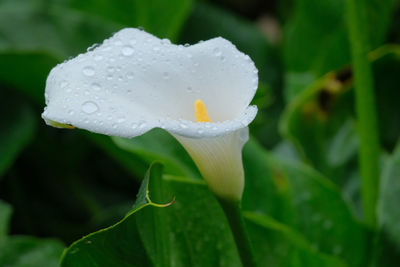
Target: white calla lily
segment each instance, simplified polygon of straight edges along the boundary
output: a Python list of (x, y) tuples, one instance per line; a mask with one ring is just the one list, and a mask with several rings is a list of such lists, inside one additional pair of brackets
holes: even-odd
[[(76, 127), (103, 134), (131, 138), (142, 134), (156, 127), (165, 129), (178, 139), (191, 155), (210, 188), (220, 197), (239, 200), (242, 194), (244, 182), (241, 155), (242, 146), (247, 140), (247, 125), (254, 119), (258, 108), (249, 105), (258, 86), (257, 70), (249, 57), (237, 50), (233, 44), (222, 38), (216, 38), (190, 46), (174, 45), (166, 39), (160, 39), (141, 30), (128, 28), (120, 31), (97, 47), (86, 52), (53, 68), (47, 79), (46, 88), (46, 107), (42, 116), (48, 124), (57, 127)], [(198, 120), (194, 107), (195, 100), (201, 100), (208, 110), (209, 122)]]

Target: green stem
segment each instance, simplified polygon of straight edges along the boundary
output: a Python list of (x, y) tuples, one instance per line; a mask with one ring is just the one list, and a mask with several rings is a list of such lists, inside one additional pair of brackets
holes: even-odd
[(380, 149), (374, 91), (372, 69), (367, 57), (369, 50), (368, 26), (366, 12), (365, 1), (361, 0), (347, 0), (347, 9), (348, 29), (352, 58), (355, 82), (354, 80), (356, 104), (356, 111), (358, 119), (358, 130), (360, 138), (359, 163), (362, 180), (361, 190), (363, 209), (365, 221), (369, 226), (376, 227), (376, 205), (378, 193), (379, 169), (379, 157)]
[(253, 253), (252, 247), (245, 228), (245, 223), (242, 215), (240, 202), (226, 200), (224, 199), (218, 198), (219, 203), (223, 209), (231, 229), (239, 254), (242, 263), (244, 267), (253, 267), (257, 266)]

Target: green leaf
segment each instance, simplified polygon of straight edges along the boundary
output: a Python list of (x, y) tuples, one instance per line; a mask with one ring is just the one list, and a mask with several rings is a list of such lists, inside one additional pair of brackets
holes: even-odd
[[(169, 175), (160, 178), (161, 165), (155, 164), (150, 168), (138, 195), (138, 199), (134, 207), (123, 220), (110, 227), (91, 234), (76, 242), (64, 253), (61, 266), (125, 266), (239, 266), (239, 260), (231, 232), (223, 212), (214, 196), (201, 181)], [(271, 218), (266, 224), (264, 216), (260, 220), (258, 215), (247, 213), (248, 226), (255, 242), (256, 254), (260, 260), (260, 267), (277, 262), (298, 262), (297, 267), (302, 263), (312, 263), (311, 267), (320, 265), (325, 266), (342, 266), (336, 257), (322, 254), (314, 250), (307, 241), (288, 227), (275, 222)], [(270, 235), (289, 251), (293, 258), (283, 253), (276, 253), (270, 250), (265, 250), (264, 241)], [(165, 208), (160, 208), (148, 204), (148, 195), (162, 201), (169, 200), (172, 195), (176, 196), (176, 202)], [(149, 195), (145, 192), (149, 189)]]
[(368, 241), (368, 235), (365, 229), (355, 218), (351, 212), (339, 189), (319, 173), (308, 167), (292, 160), (287, 161), (273, 156), (261, 148), (254, 140), (250, 140), (245, 146), (243, 154), (246, 179), (245, 191), (243, 198), (243, 206), (245, 210), (258, 212), (272, 217), (276, 220), (289, 226), (303, 235), (312, 245), (314, 250), (329, 254), (338, 256), (351, 266), (358, 266), (364, 263)]
[(330, 266), (334, 267), (339, 266), (347, 266), (342, 260), (334, 256), (330, 256), (319, 252), (301, 235), (286, 225), (282, 224), (267, 216), (250, 212), (246, 212), (244, 215), (247, 220), (249, 233), (253, 241), (253, 243), (257, 245), (256, 250), (260, 262), (267, 264), (270, 266), (310, 266)]
[(150, 0), (146, 1), (136, 0), (123, 0), (119, 1), (105, 0), (94, 0), (88, 1), (70, 0), (69, 3), (73, 7), (103, 18), (131, 27), (142, 27), (147, 31), (161, 38), (170, 38), (175, 39), (190, 10), (192, 0), (172, 0), (168, 1), (160, 0)]
[(2, 128), (0, 132), (0, 146), (1, 150), (0, 157), (0, 180), (2, 176), (13, 163), (19, 154), (32, 139), (35, 133), (36, 127), (36, 118), (30, 106), (24, 100), (6, 93), (5, 94), (4, 90), (0, 92), (0, 99), (7, 99), (7, 104), (3, 103), (0, 107), (0, 124)]

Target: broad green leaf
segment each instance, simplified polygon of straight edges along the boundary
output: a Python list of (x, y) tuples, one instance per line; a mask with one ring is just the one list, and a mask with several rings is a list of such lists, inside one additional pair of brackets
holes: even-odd
[(194, 178), (199, 177), (199, 173), (196, 167), (182, 146), (167, 132), (161, 129), (153, 129), (153, 130), (141, 136), (129, 139), (114, 137), (112, 139), (119, 147), (136, 155), (147, 162), (148, 165), (155, 160), (162, 162), (164, 164), (166, 173), (175, 175), (191, 177)]
[[(239, 260), (232, 236), (224, 215), (216, 199), (202, 181), (167, 175), (161, 179), (159, 165), (153, 165), (150, 169), (138, 196), (135, 206), (122, 221), (110, 227), (91, 234), (73, 244), (65, 253), (62, 260), (61, 266), (128, 266), (240, 266)], [(317, 252), (306, 240), (290, 228), (264, 216), (251, 213), (246, 213), (248, 229), (254, 242), (256, 254), (261, 266), (273, 266), (273, 263), (286, 263), (290, 266), (342, 266), (340, 259)], [(148, 196), (168, 202), (172, 195), (177, 197), (175, 203), (167, 207), (159, 208), (148, 204), (144, 188), (149, 181)], [(264, 240), (268, 240), (273, 237), (273, 242), (268, 246), (280, 245), (277, 250), (266, 249)]]
[(351, 266), (359, 266), (365, 261), (368, 237), (366, 230), (354, 217), (340, 191), (334, 184), (312, 169), (295, 161), (274, 157), (261, 148), (254, 140), (250, 140), (245, 146), (243, 154), (246, 179), (246, 184), (243, 199), (243, 206), (245, 210), (252, 211), (268, 215), (280, 222), (288, 225), (304, 236), (312, 245), (315, 250), (328, 254), (338, 256)]
[(249, 233), (256, 247), (257, 256), (259, 257), (259, 262), (266, 264), (268, 263), (268, 266), (289, 266), (293, 267), (314, 266), (321, 266), (332, 267), (347, 266), (342, 260), (334, 256), (331, 256), (320, 253), (301, 235), (286, 225), (280, 223), (269, 217), (268, 216), (250, 212), (246, 212), (244, 215), (247, 220)]
[(0, 91), (0, 99), (7, 99), (8, 103), (3, 103), (0, 107), (0, 123), (1, 127), (0, 136), (0, 180), (2, 176), (12, 164), (19, 154), (32, 139), (35, 133), (36, 123), (36, 119), (31, 107), (24, 101), (26, 100), (8, 94), (3, 91)]
[(161, 0), (148, 0), (144, 1), (138, 0), (122, 0), (118, 1), (106, 0), (92, 0), (88, 1), (72, 0), (68, 0), (71, 6), (97, 16), (131, 27), (142, 27), (147, 31), (161, 38), (170, 38), (175, 39), (190, 10), (192, 0), (171, 0), (167, 1)]

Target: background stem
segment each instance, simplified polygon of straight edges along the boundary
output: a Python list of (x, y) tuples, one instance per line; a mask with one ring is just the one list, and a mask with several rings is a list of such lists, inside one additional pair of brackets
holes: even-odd
[(370, 48), (368, 34), (368, 27), (365, 3), (361, 0), (347, 0), (348, 33), (350, 41), (353, 67), (356, 104), (356, 111), (358, 119), (358, 131), (360, 138), (359, 162), (362, 181), (361, 189), (363, 210), (365, 221), (370, 227), (375, 227), (377, 219), (376, 216), (376, 206), (379, 182), (379, 164), (378, 162), (380, 150), (377, 119), (374, 92), (372, 70), (370, 62), (368, 61), (367, 54)]
[(229, 201), (224, 199), (218, 198), (218, 200), (222, 207), (226, 216), (232, 232), (239, 254), (242, 263), (244, 267), (250, 267), (257, 266), (253, 253), (252, 247), (246, 231), (244, 220), (242, 215), (240, 202), (233, 201)]

